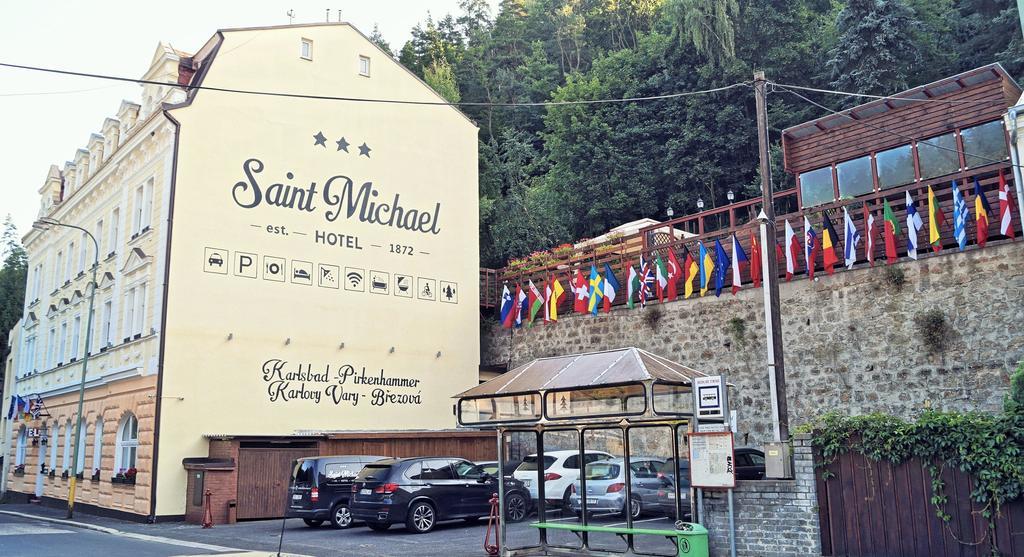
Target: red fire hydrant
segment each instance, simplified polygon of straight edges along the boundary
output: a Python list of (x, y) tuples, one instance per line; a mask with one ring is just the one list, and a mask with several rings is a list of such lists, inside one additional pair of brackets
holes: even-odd
[(213, 524), (211, 500), (212, 492), (208, 488), (205, 492), (204, 517), (202, 524), (202, 529), (212, 528)]
[[(490, 499), (491, 509), (483, 547), (488, 556), (495, 556), (499, 555), (500, 537), (499, 527), (500, 523), (500, 514), (498, 494), (494, 493)], [(493, 527), (494, 535), (494, 544), (489, 543)]]

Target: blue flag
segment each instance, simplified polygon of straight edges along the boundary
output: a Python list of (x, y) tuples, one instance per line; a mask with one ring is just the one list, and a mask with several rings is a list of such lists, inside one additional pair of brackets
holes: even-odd
[(512, 325), (511, 314), (513, 307), (513, 299), (506, 283), (503, 287), (500, 303), (499, 320), (505, 328), (510, 328)]
[(596, 266), (592, 264), (589, 280), (589, 292), (588, 309), (592, 315), (596, 315), (599, 311), (601, 299), (604, 297), (603, 277), (598, 273)]
[(728, 267), (728, 256), (718, 238), (715, 241), (715, 284), (716, 296), (720, 296), (720, 295), (725, 283), (726, 271)]
[(964, 197), (958, 186), (957, 181), (952, 180), (953, 206), (954, 236), (958, 244), (959, 250), (965, 250), (967, 243), (967, 219), (969, 211)]
[(604, 308), (605, 312), (610, 311), (611, 306), (615, 299), (617, 294), (621, 287), (610, 265), (606, 262), (604, 265), (604, 286), (603, 290), (604, 298)]

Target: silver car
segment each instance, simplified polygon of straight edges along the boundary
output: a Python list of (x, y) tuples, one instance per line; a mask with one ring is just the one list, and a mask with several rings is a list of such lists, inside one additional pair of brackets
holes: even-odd
[[(586, 465), (585, 471), (586, 487), (586, 500), (588, 513), (626, 513), (625, 496), (625, 462), (623, 458), (614, 458), (609, 460), (594, 462)], [(633, 457), (630, 461), (632, 498), (629, 511), (633, 518), (638, 518), (643, 512), (658, 510), (658, 490), (662, 488), (664, 483), (657, 473), (660, 466), (664, 463), (664, 459), (652, 457)], [(580, 513), (582, 507), (580, 498), (581, 482), (576, 480), (571, 487), (570, 506), (573, 512)]]

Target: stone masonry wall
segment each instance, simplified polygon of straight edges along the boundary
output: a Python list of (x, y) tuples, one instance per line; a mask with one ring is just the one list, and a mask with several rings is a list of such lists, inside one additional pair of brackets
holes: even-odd
[[(734, 493), (734, 518), (737, 535), (736, 542), (738, 556), (794, 556), (821, 555), (815, 482), (810, 435), (795, 435), (793, 444), (794, 480), (750, 480), (738, 481)], [(704, 492), (705, 525), (709, 531), (709, 542), (712, 557), (729, 555), (728, 505), (725, 491)]]
[[(888, 266), (881, 262), (872, 269), (864, 265), (829, 276), (823, 272), (812, 282), (801, 276), (780, 287), (790, 421), (791, 428), (833, 408), (853, 415), (878, 411), (908, 417), (927, 407), (948, 410), (975, 409), (994, 411), (999, 408), (1011, 373), (1024, 354), (1024, 335), (1019, 331), (1024, 318), (1024, 242), (1017, 241), (957, 253), (948, 251)], [(737, 446), (757, 445), (771, 439), (771, 423), (762, 290), (747, 287), (734, 296), (724, 290), (722, 296), (649, 304), (645, 310), (620, 308), (596, 317), (566, 314), (555, 324), (505, 330), (491, 317), (482, 328), (482, 364), (519, 364), (538, 357), (634, 346), (641, 347), (710, 374), (725, 373), (733, 385), (731, 405), (738, 413)], [(941, 311), (953, 329), (939, 353), (928, 353), (914, 318), (933, 308)], [(902, 270), (906, 282), (899, 288), (892, 272)]]

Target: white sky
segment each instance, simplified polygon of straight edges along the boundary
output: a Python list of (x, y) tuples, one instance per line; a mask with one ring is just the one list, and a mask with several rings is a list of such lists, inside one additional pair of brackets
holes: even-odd
[[(337, 10), (342, 9), (342, 17), (368, 35), (376, 22), (393, 49), (398, 49), (408, 39), (411, 28), (431, 13), (436, 20), (448, 13), (458, 14), (458, 0), (396, 0), (313, 2), (306, 0), (269, 1), (175, 0), (170, 2), (107, 0), (37, 0), (33, 2), (5, 3), (0, 21), (0, 62), (47, 67), (138, 78), (145, 72), (159, 41), (166, 41), (177, 49), (195, 53), (219, 28), (288, 24), (287, 10), (295, 10), (294, 23), (324, 22), (326, 9), (331, 8), (331, 21), (337, 21)], [(105, 117), (114, 117), (122, 98), (137, 101), (141, 93), (140, 85), (0, 68), (0, 219), (11, 213), (21, 236), (28, 232), (40, 205), (37, 190), (43, 182), (50, 164), (63, 165), (64, 161), (72, 159), (77, 148), (84, 148), (91, 132), (98, 133)], [(490, 0), (493, 16), (499, 0)]]

